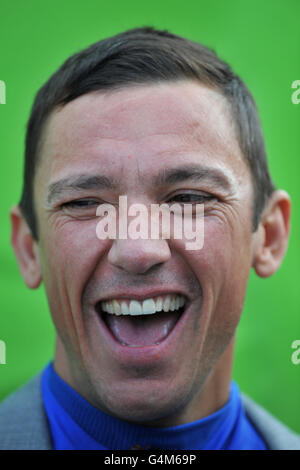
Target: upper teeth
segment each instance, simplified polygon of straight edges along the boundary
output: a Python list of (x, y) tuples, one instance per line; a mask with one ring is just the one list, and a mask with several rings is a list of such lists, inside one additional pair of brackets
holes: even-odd
[(168, 294), (168, 295), (145, 299), (144, 301), (130, 300), (123, 300), (113, 299), (109, 301), (105, 301), (101, 302), (101, 306), (102, 310), (108, 313), (118, 315), (142, 315), (153, 314), (160, 311), (168, 312), (169, 310), (173, 311), (178, 309), (185, 304), (185, 299), (183, 296), (174, 294)]

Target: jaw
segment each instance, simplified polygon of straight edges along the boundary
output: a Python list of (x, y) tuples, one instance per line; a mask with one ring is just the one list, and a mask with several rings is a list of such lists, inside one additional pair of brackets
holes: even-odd
[[(88, 354), (85, 358), (85, 369), (92, 383), (93, 395), (92, 400), (94, 404), (105, 412), (130, 421), (146, 422), (162, 418), (166, 415), (173, 414), (176, 408), (186, 401), (193, 383), (194, 369), (194, 363), (198, 361), (199, 352), (196, 344), (192, 345), (191, 336), (195, 335), (195, 317), (200, 318), (199, 311), (191, 301), (180, 313), (170, 312), (176, 321), (167, 335), (155, 344), (121, 344), (114, 336), (106, 324), (105, 314), (98, 311), (92, 316), (87, 324)], [(152, 315), (148, 315), (144, 321), (149, 322)], [(188, 360), (182, 360), (187, 353)], [(133, 320), (142, 322), (143, 318)], [(148, 343), (151, 336), (147, 336)]]
[[(114, 336), (106, 324), (105, 313), (91, 309), (83, 312), (85, 328), (84, 341), (81, 346), (82, 366), (80, 372), (78, 361), (74, 360), (72, 373), (76, 374), (76, 382), (74, 388), (96, 407), (107, 413), (122, 419), (144, 424), (167, 423), (179, 424), (197, 419), (198, 414), (205, 416), (208, 402), (211, 402), (208, 409), (214, 409), (214, 400), (219, 398), (214, 395), (213, 388), (206, 394), (207, 384), (218, 357), (222, 354), (224, 343), (220, 344), (220, 328), (216, 330), (217, 322), (213, 323), (211, 312), (213, 305), (211, 294), (205, 298), (201, 297), (186, 304), (169, 333), (157, 344), (121, 344)], [(229, 366), (223, 361), (223, 370)], [(144, 318), (137, 318), (138, 322), (142, 322)], [(224, 398), (224, 393), (220, 393)]]

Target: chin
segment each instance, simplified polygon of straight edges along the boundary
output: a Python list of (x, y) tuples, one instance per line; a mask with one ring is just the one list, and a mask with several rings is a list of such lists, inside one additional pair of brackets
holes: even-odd
[(149, 403), (142, 400), (134, 402), (120, 404), (113, 406), (111, 406), (107, 413), (119, 419), (146, 426), (167, 426), (167, 423), (175, 421), (175, 415), (177, 411), (175, 404), (171, 403), (165, 403), (155, 402)]
[(120, 419), (138, 424), (152, 426), (167, 426), (173, 423), (179, 424), (178, 417), (182, 414), (186, 404), (189, 400), (189, 394), (185, 386), (179, 386), (171, 388), (162, 383), (160, 384), (152, 384), (146, 379), (143, 386), (135, 387), (121, 386), (110, 392), (105, 394), (105, 399), (101, 398), (98, 402), (101, 409), (108, 414)]

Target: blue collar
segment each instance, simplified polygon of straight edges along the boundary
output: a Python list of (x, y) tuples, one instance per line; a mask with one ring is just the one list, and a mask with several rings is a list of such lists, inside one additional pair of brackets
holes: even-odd
[(249, 435), (253, 441), (253, 434), (254, 430), (246, 419), (242, 406), (239, 389), (235, 381), (231, 382), (229, 401), (220, 409), (214, 413), (202, 419), (186, 424), (170, 427), (161, 428), (138, 425), (115, 418), (101, 411), (90, 404), (64, 381), (60, 377), (54, 370), (51, 362), (44, 370), (42, 380), (42, 393), (46, 412), (48, 416), (56, 449), (117, 449), (122, 450), (135, 448), (152, 449), (174, 449), (178, 450), (217, 449), (232, 448), (232, 445), (237, 446), (237, 441), (242, 441)]

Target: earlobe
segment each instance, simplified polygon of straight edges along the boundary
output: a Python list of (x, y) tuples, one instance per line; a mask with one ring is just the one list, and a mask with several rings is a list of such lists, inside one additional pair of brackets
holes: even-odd
[(285, 191), (277, 190), (273, 194), (268, 202), (266, 207), (262, 215), (260, 224), (257, 233), (257, 241), (254, 251), (253, 262), (253, 266), (257, 274), (261, 277), (269, 277), (277, 271), (283, 260), (287, 248), (290, 229), (290, 219), (291, 203), (289, 195)]
[(27, 286), (32, 289), (37, 288), (40, 284), (42, 280), (41, 268), (38, 245), (36, 241), (33, 237), (30, 229), (20, 210), (19, 206), (15, 206), (10, 210), (11, 228), (11, 241), (19, 266), (23, 278)]

